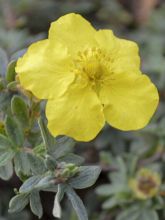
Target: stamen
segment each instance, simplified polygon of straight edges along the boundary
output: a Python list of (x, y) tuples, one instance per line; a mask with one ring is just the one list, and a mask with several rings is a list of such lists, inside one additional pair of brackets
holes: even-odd
[(105, 78), (107, 78), (107, 73), (109, 73), (110, 69), (110, 63), (111, 59), (109, 55), (99, 48), (93, 47), (94, 48), (90, 48), (83, 50), (85, 51), (80, 51), (78, 52), (76, 57), (73, 62), (73, 68), (75, 73), (79, 75), (83, 78), (90, 84), (93, 89), (98, 90), (98, 87), (100, 87), (104, 81)]

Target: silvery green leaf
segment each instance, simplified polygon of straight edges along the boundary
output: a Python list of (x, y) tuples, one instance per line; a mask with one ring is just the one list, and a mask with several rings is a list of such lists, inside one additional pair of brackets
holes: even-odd
[(88, 220), (88, 217), (86, 209), (81, 199), (80, 198), (71, 187), (67, 187), (66, 192), (67, 196), (71, 203), (77, 215), (79, 220)]
[(9, 151), (0, 151), (0, 167), (3, 166), (5, 166), (8, 162), (12, 160), (15, 154), (16, 153), (11, 150), (7, 150)]
[(56, 194), (55, 197), (53, 209), (53, 216), (57, 218), (61, 218), (62, 211), (61, 210), (60, 202), (62, 199), (64, 195), (65, 189), (65, 188), (62, 184), (58, 184), (58, 189)]
[(96, 188), (96, 193), (101, 196), (109, 196), (122, 191), (123, 189), (123, 184), (117, 183), (115, 184), (103, 184)]
[(48, 155), (46, 155), (45, 164), (48, 170), (50, 170), (54, 171), (57, 166), (57, 162), (52, 156)]
[(47, 149), (49, 154), (54, 156), (55, 159), (57, 159), (65, 155), (69, 152), (70, 152), (72, 147), (75, 145), (75, 141), (71, 138), (67, 137), (64, 137), (66, 136), (56, 139), (51, 135), (41, 117), (38, 121), (42, 136), (44, 143)]
[(43, 208), (41, 202), (40, 196), (38, 191), (33, 191), (30, 195), (30, 207), (33, 213), (37, 216), (39, 217), (37, 218), (41, 218), (43, 214)]
[(19, 191), (21, 193), (27, 193), (33, 190), (37, 184), (38, 182), (39, 184), (39, 182), (42, 178), (42, 176), (40, 175), (38, 176), (33, 176), (26, 180), (20, 188)]
[(51, 185), (49, 186), (45, 187), (47, 188), (41, 189), (42, 190), (48, 192), (57, 192), (58, 188), (57, 185)]
[(128, 173), (127, 172), (127, 168), (125, 163), (123, 159), (124, 158), (118, 157), (117, 158), (117, 162), (120, 169), (120, 172), (124, 174)]
[(30, 175), (31, 173), (31, 166), (28, 159), (28, 153), (21, 151), (23, 152), (19, 152), (15, 155), (14, 160), (14, 166), (17, 176), (20, 176), (21, 172), (22, 173), (25, 175)]
[(46, 152), (46, 147), (45, 146), (43, 142), (42, 144), (42, 141), (41, 132), (38, 130), (31, 131), (33, 130), (29, 131), (28, 140), (28, 141), (31, 145), (32, 146), (42, 145), (41, 144), (44, 146), (43, 149), (44, 147)]
[(7, 116), (5, 120), (5, 129), (8, 136), (11, 140), (13, 144), (14, 143), (17, 146), (22, 147), (23, 145), (24, 140), (24, 136), (23, 132), (21, 128), (17, 122), (14, 118), (15, 117), (11, 117)]
[(74, 147), (76, 142), (72, 138), (68, 137), (64, 137), (66, 136), (62, 137), (56, 140), (57, 141), (56, 146), (54, 150), (53, 155), (56, 159), (58, 159), (62, 157), (71, 152), (73, 147)]
[(102, 206), (104, 210), (105, 209), (110, 209), (114, 207), (119, 204), (119, 202), (116, 197), (111, 197), (113, 198), (110, 198), (104, 202)]
[(7, 69), (6, 78), (7, 83), (13, 82), (15, 79), (16, 72), (15, 71), (16, 61), (14, 60), (12, 60), (8, 65)]
[(140, 208), (136, 205), (134, 205), (128, 208), (123, 211), (118, 215), (116, 220), (127, 220), (129, 219), (134, 220), (138, 220), (142, 218), (140, 218), (141, 212)]
[(45, 164), (43, 159), (34, 155), (29, 153), (28, 155), (27, 153), (28, 160), (30, 165), (30, 169), (32, 172), (32, 174), (37, 174), (35, 175), (39, 174), (43, 174), (46, 170)]
[(60, 148), (60, 146), (64, 146), (65, 144), (65, 147), (70, 146), (68, 147), (73, 148), (75, 146), (76, 142), (75, 140), (69, 137), (65, 136), (57, 138), (57, 142), (59, 146)]
[(81, 157), (75, 154), (71, 153), (68, 154), (64, 156), (57, 160), (59, 161), (68, 163), (72, 163), (78, 166), (82, 164), (84, 162), (84, 158)]
[(42, 134), (43, 141), (49, 153), (51, 154), (54, 150), (56, 142), (55, 138), (51, 135), (46, 126), (42, 118), (40, 117), (38, 121), (39, 126), (41, 131), (41, 136)]
[(7, 150), (8, 148), (12, 148), (13, 146), (10, 140), (8, 140), (10, 139), (5, 136), (1, 134), (0, 135), (0, 150)]
[(0, 111), (5, 111), (5, 112), (9, 109), (10, 103), (10, 97), (9, 93), (5, 92), (2, 92), (1, 90), (0, 95)]
[[(157, 210), (161, 210), (162, 208), (163, 206), (164, 208), (165, 203), (164, 198), (160, 196), (156, 196), (158, 197), (155, 197), (155, 204), (153, 206), (154, 209)], [(165, 190), (161, 190), (161, 188), (160, 187), (160, 192), (163, 191)]]
[(96, 181), (101, 171), (101, 168), (98, 166), (82, 166), (81, 168), (80, 166), (79, 173), (77, 175), (69, 180), (69, 183), (73, 188), (80, 189), (86, 188), (92, 186)]
[(141, 214), (140, 219), (143, 220), (159, 220), (159, 219), (158, 215), (156, 211), (151, 209), (152, 210), (146, 209), (145, 209), (141, 211)]
[(56, 192), (57, 190), (57, 185), (55, 185), (54, 178), (55, 177), (53, 177), (51, 175), (43, 177), (35, 186), (35, 189), (40, 190), (47, 191), (51, 191)]
[(13, 213), (14, 212), (19, 212), (24, 209), (27, 204), (28, 204), (29, 200), (29, 195), (27, 194), (20, 194), (15, 196), (10, 200), (9, 207), (9, 212)]
[(9, 162), (4, 166), (0, 167), (0, 178), (2, 178), (4, 180), (8, 180), (12, 177), (13, 173), (13, 166), (11, 161), (7, 161)]
[(116, 163), (117, 161), (117, 166), (119, 170), (117, 173), (119, 174), (117, 175), (115, 176), (117, 177), (119, 182), (127, 182), (127, 168), (125, 163), (123, 159), (124, 158), (118, 157), (117, 156)]
[(8, 61), (7, 55), (5, 51), (1, 48), (0, 49), (0, 75), (4, 76), (6, 73), (6, 72)]
[(43, 157), (47, 154), (46, 153), (45, 145), (42, 143), (38, 145), (33, 148), (33, 151), (35, 155)]
[(137, 165), (137, 161), (138, 163), (139, 157), (136, 155), (130, 155), (128, 159), (128, 160), (127, 164), (128, 163), (127, 167), (128, 166), (129, 175), (132, 176), (133, 176), (136, 171)]
[(27, 106), (25, 102), (20, 96), (16, 95), (14, 96), (13, 97), (11, 101), (11, 109), (13, 114), (16, 118), (22, 127), (23, 128), (28, 128), (29, 124), (29, 119), (28, 110)]

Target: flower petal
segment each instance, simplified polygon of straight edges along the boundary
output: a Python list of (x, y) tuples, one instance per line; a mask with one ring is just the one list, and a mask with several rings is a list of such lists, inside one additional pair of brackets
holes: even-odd
[(53, 135), (67, 135), (79, 141), (88, 141), (93, 139), (99, 132), (103, 126), (105, 122), (102, 107), (99, 101), (97, 95), (93, 91), (93, 90), (88, 87), (83, 87), (85, 88), (74, 86), (68, 90), (64, 96), (59, 97), (58, 99), (52, 100), (48, 100), (46, 108), (46, 114), (48, 121), (48, 127), (50, 131)]
[(68, 86), (74, 79), (74, 75), (69, 68), (71, 64), (69, 63), (71, 62), (66, 48), (59, 44), (54, 49), (50, 44), (49, 40), (43, 40), (38, 42), (31, 45), (28, 50), (23, 57), (18, 60), (16, 68), (16, 71), (19, 75), (19, 79), (22, 86), (26, 89), (30, 91), (38, 98), (42, 99), (53, 98), (56, 96), (64, 93)]
[(104, 29), (105, 30), (99, 30), (95, 33), (94, 37), (99, 46), (105, 50), (107, 50), (107, 52), (112, 53), (117, 52), (117, 43), (116, 39), (118, 39), (114, 36), (113, 31)]
[(66, 45), (71, 53), (75, 53), (81, 49), (89, 46), (90, 48), (95, 42), (93, 36), (95, 34), (96, 30), (92, 27), (90, 23), (80, 15), (78, 14), (71, 13), (61, 17), (56, 21), (52, 23), (49, 32), (49, 38), (55, 45), (57, 41), (63, 43), (61, 44)]
[(149, 79), (146, 75), (127, 74), (116, 74), (109, 84), (104, 86), (100, 92), (100, 98), (105, 107), (104, 109), (105, 117), (108, 123), (114, 127), (123, 130), (136, 130), (142, 128), (147, 125), (147, 124), (155, 111), (158, 104), (159, 96), (156, 88)]
[(116, 38), (117, 46), (117, 52), (112, 55), (112, 67), (111, 65), (112, 70), (111, 71), (115, 73), (124, 73), (122, 72), (130, 73), (141, 74), (140, 69), (140, 61), (138, 45), (135, 42), (127, 40)]
[(112, 31), (110, 30), (100, 30), (96, 32), (95, 37), (96, 40), (100, 47), (107, 51), (109, 55), (111, 64), (111, 72), (117, 73), (121, 73), (125, 72), (130, 73), (140, 73), (139, 68), (140, 70), (140, 60), (138, 47), (136, 43), (132, 41), (122, 39), (115, 37)]

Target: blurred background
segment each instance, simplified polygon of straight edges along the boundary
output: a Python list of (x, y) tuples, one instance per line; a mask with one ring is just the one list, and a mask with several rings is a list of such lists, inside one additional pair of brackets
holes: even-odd
[[(120, 179), (123, 174), (125, 179), (122, 187), (129, 182), (128, 169), (132, 168), (132, 176), (135, 176), (137, 171), (144, 167), (151, 168), (158, 172), (162, 180), (162, 187), (165, 179), (165, 77), (165, 2), (162, 0), (65, 0), (0, 0), (0, 47), (7, 52), (9, 60), (19, 56), (18, 54), (23, 53), (24, 49), (33, 42), (47, 37), (47, 33), (51, 22), (63, 15), (70, 12), (74, 12), (79, 13), (89, 20), (96, 28), (112, 29), (118, 37), (134, 40), (138, 43), (142, 60), (142, 71), (150, 76), (159, 89), (160, 99), (159, 107), (150, 124), (144, 130), (133, 132), (121, 132), (107, 125), (95, 140), (89, 143), (78, 143), (75, 149), (76, 153), (82, 155), (85, 159), (85, 164), (100, 164), (103, 170), (95, 186), (87, 190), (80, 190), (79, 193), (87, 207), (90, 220), (124, 220), (117, 215), (123, 210), (128, 210), (130, 204), (139, 204), (139, 200), (129, 201), (129, 197), (115, 203), (112, 198), (121, 196), (121, 188), (120, 192), (113, 188), (112, 192), (105, 184), (115, 185), (115, 181), (124, 181)], [(30, 213), (29, 208), (19, 214), (7, 214), (9, 200), (14, 193), (12, 188), (18, 188), (20, 184), (19, 180), (14, 176), (10, 181), (6, 182), (0, 180), (0, 220), (7, 220), (22, 219), (27, 220), (38, 219)], [(49, 220), (54, 219), (51, 214), (53, 203), (53, 195), (48, 193), (42, 193), (42, 200), (45, 214), (42, 220)], [(75, 220), (77, 219), (68, 203), (63, 201), (63, 220)], [(165, 219), (165, 212), (163, 208), (165, 191), (161, 191), (159, 198), (162, 205), (157, 211), (160, 220)], [(114, 173), (118, 173), (119, 178), (114, 180), (112, 177)], [(129, 215), (129, 220), (139, 220)], [(0, 56), (0, 63), (3, 62)], [(105, 202), (108, 198), (110, 202)], [(125, 167), (124, 171), (121, 169)]]

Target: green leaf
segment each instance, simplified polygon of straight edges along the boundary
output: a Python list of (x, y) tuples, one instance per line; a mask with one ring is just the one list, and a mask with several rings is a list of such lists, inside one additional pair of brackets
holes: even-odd
[(17, 61), (13, 60), (8, 64), (6, 76), (6, 81), (9, 83), (15, 80), (15, 76), (16, 74), (15, 70), (16, 62)]
[(0, 167), (0, 178), (2, 178), (4, 180), (8, 180), (12, 177), (13, 173), (13, 166), (11, 161), (7, 161), (9, 162), (4, 166)]
[(14, 82), (10, 82), (7, 86), (7, 89), (12, 91), (16, 91), (18, 88), (17, 89), (18, 82), (16, 81), (12, 81)]
[(0, 150), (7, 150), (8, 148), (12, 148), (13, 146), (10, 140), (5, 136), (1, 134), (0, 135)]
[(141, 212), (140, 208), (136, 205), (135, 205), (133, 206), (132, 206), (128, 208), (123, 211), (118, 215), (116, 220), (126, 220), (130, 219), (131, 220), (137, 220), (141, 219), (140, 216)]
[(2, 80), (0, 76), (0, 92), (2, 92), (3, 91), (5, 87), (5, 82), (4, 84), (3, 78)]
[(119, 200), (118, 202), (117, 198), (113, 197), (109, 199), (104, 202), (102, 206), (104, 210), (105, 209), (110, 209), (116, 206), (117, 205), (119, 205)]
[(27, 204), (28, 204), (29, 200), (29, 195), (27, 194), (21, 194), (17, 195), (10, 200), (9, 207), (9, 212), (13, 213), (14, 212), (19, 212), (24, 209)]
[(58, 188), (57, 190), (57, 185), (55, 185), (54, 178), (54, 176), (48, 175), (50, 176), (46, 176), (41, 179), (35, 186), (35, 189), (40, 190), (46, 191), (57, 192)]
[(138, 156), (134, 155), (129, 155), (128, 159), (127, 160), (128, 165), (127, 165), (130, 177), (131, 176), (133, 176), (136, 171), (137, 165), (138, 160), (139, 160)]
[(77, 155), (72, 153), (68, 153), (68, 154), (60, 158), (58, 161), (69, 163), (72, 163), (78, 166), (82, 164), (84, 162), (84, 158), (81, 157)]
[(70, 201), (77, 215), (79, 220), (88, 220), (88, 217), (86, 209), (81, 199), (80, 198), (71, 187), (67, 187), (66, 193), (68, 198)]
[(140, 219), (143, 220), (159, 220), (159, 218), (157, 212), (155, 210), (143, 209), (145, 210), (141, 211), (141, 214)]
[(0, 111), (5, 111), (6, 113), (9, 108), (10, 104), (10, 97), (9, 93), (5, 92), (0, 92)]
[(28, 128), (29, 124), (29, 122), (28, 109), (26, 104), (24, 100), (19, 96), (16, 95), (12, 98), (11, 103), (11, 109), (13, 114), (19, 122), (21, 124), (22, 128)]
[(42, 141), (41, 132), (39, 130), (35, 131), (37, 130), (33, 131), (29, 131), (28, 134), (27, 138), (29, 143), (32, 145), (30, 146), (36, 146), (42, 144), (44, 145), (45, 151), (46, 153), (46, 148), (44, 144), (45, 143), (41, 143)]
[(53, 209), (53, 216), (57, 218), (61, 218), (61, 213), (62, 215), (61, 209), (60, 202), (62, 199), (64, 195), (65, 189), (65, 188), (62, 184), (58, 184), (58, 188), (57, 193), (55, 196), (54, 204)]
[(54, 137), (51, 135), (46, 126), (41, 117), (40, 117), (38, 121), (38, 122), (41, 132), (42, 137), (45, 145), (47, 149), (50, 154), (54, 151), (56, 141)]
[(37, 218), (41, 218), (43, 214), (43, 210), (41, 202), (40, 196), (38, 191), (33, 191), (30, 195), (30, 207), (33, 213), (37, 216), (39, 217)]
[(8, 136), (11, 140), (16, 146), (21, 147), (23, 146), (24, 139), (24, 135), (22, 130), (18, 123), (17, 122), (14, 118), (15, 117), (11, 117), (7, 116), (5, 120), (5, 129)]
[(96, 192), (98, 195), (103, 196), (109, 196), (119, 192), (121, 192), (122, 188), (123, 190), (123, 185), (119, 184), (121, 185), (117, 184), (104, 184), (100, 185), (98, 188), (97, 186)]
[(28, 159), (30, 166), (30, 168), (32, 172), (32, 174), (37, 174), (35, 175), (39, 174), (43, 174), (46, 170), (45, 164), (43, 159), (34, 155), (29, 153), (30, 154), (27, 154)]
[(57, 139), (56, 146), (54, 149), (54, 150), (53, 154), (54, 158), (58, 159), (62, 157), (71, 152), (72, 148), (74, 147), (76, 143), (75, 140), (71, 139), (73, 138), (65, 137), (64, 135), (64, 137)]
[(8, 60), (6, 52), (2, 49), (0, 47), (0, 75), (3, 75), (3, 77), (6, 73), (7, 66), (8, 62)]
[(0, 167), (3, 166), (5, 166), (8, 162), (12, 160), (15, 154), (14, 152), (10, 150), (11, 151), (6, 151), (0, 152)]
[(33, 148), (33, 151), (36, 156), (40, 156), (43, 157), (47, 154), (46, 153), (45, 145), (42, 143), (38, 145)]
[(20, 188), (19, 191), (21, 193), (27, 193), (31, 191), (32, 191), (42, 178), (42, 176), (40, 175), (38, 176), (33, 176), (26, 180)]
[(19, 175), (20, 179), (22, 174), (25, 175), (30, 175), (31, 173), (30, 167), (31, 168), (28, 158), (28, 153), (24, 152), (19, 152), (15, 155), (14, 160), (15, 170), (18, 177)]
[[(162, 198), (164, 197), (158, 196), (154, 198), (152, 207), (153, 207), (154, 210), (160, 210), (164, 207), (165, 203), (164, 199)], [(160, 190), (161, 192), (161, 189)]]
[(98, 166), (83, 166), (79, 168), (79, 173), (78, 175), (74, 177), (69, 180), (69, 183), (73, 188), (80, 189), (86, 188), (92, 186), (96, 181), (101, 171), (101, 168)]
[(114, 161), (114, 166), (117, 168), (117, 172), (114, 172), (110, 173), (109, 177), (110, 175), (110, 178), (111, 182), (115, 184), (120, 184), (122, 185), (127, 184), (127, 168), (124, 160), (119, 155)]
[(45, 164), (48, 170), (54, 171), (57, 166), (58, 163), (57, 162), (54, 158), (49, 155), (46, 155)]
[(124, 158), (118, 157), (117, 158), (117, 163), (119, 170), (118, 174), (120, 175), (120, 180), (123, 182), (127, 182), (127, 168), (125, 163), (123, 159)]

